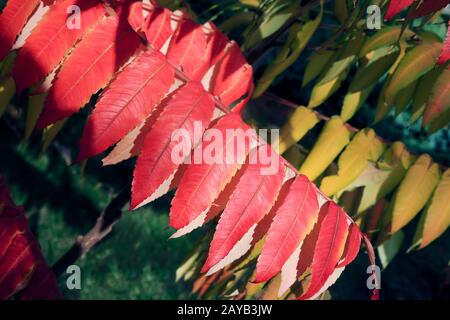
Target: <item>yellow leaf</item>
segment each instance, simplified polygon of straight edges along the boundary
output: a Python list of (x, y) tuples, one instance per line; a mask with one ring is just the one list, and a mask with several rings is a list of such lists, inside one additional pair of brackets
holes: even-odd
[(450, 169), (447, 169), (444, 173), (434, 193), (430, 204), (425, 212), (425, 220), (422, 233), (422, 239), (420, 248), (423, 248), (429, 244), (445, 232), (445, 231), (450, 224)]
[(326, 123), (321, 133), (314, 146), (308, 155), (301, 167), (300, 172), (308, 177), (312, 181), (319, 177), (339, 154), (349, 142), (351, 133), (340, 117), (335, 116)]
[(384, 152), (381, 158), (376, 164), (376, 168), (380, 171), (379, 175), (381, 179), (369, 184), (365, 187), (361, 201), (358, 209), (358, 213), (365, 211), (394, 190), (398, 186), (405, 175), (413, 160), (413, 158), (402, 142), (394, 142), (389, 149)]
[(375, 84), (374, 84), (360, 91), (352, 92), (347, 93), (344, 99), (343, 106), (341, 112), (341, 117), (343, 121), (347, 121), (351, 119), (357, 111), (365, 102), (375, 87)]
[[(315, 112), (307, 108), (300, 106), (294, 111), (284, 126), (281, 128), (280, 133), (278, 148), (278, 152), (281, 154), (295, 144), (311, 129), (319, 122), (319, 120)], [(274, 148), (277, 149), (277, 145), (275, 143)]]
[(338, 163), (339, 170), (337, 175), (325, 177), (322, 181), (320, 188), (326, 195), (331, 196), (343, 190), (360, 176), (370, 161), (376, 161), (381, 156), (384, 147), (381, 141), (376, 136), (375, 132), (369, 128), (358, 132), (339, 158)]
[(336, 78), (324, 84), (316, 84), (312, 91), (310, 100), (307, 108), (314, 108), (320, 105), (324, 102), (333, 94), (338, 90), (343, 80), (346, 76), (346, 74), (341, 74)]
[(390, 232), (394, 233), (402, 228), (413, 219), (426, 204), (438, 182), (439, 178), (439, 168), (437, 164), (433, 163), (431, 157), (426, 154), (420, 156), (409, 170), (400, 185), (393, 201), (392, 212), (392, 224)]

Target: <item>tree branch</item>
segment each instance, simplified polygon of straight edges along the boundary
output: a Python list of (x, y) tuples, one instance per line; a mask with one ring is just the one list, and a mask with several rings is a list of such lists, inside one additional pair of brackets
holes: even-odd
[(122, 212), (123, 206), (127, 203), (130, 196), (130, 189), (128, 185), (111, 201), (105, 210), (97, 220), (96, 224), (94, 226), (86, 235), (77, 237), (76, 241), (70, 249), (53, 265), (52, 269), (57, 278), (61, 276), (69, 266), (73, 264), (93, 247), (103, 239), (111, 232), (114, 225), (119, 221), (122, 216)]

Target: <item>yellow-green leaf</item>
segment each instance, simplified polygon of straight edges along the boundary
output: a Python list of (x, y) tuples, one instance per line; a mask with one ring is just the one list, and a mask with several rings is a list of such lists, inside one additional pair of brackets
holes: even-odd
[(337, 175), (325, 177), (322, 181), (320, 188), (326, 195), (331, 196), (343, 190), (360, 176), (370, 161), (376, 161), (382, 154), (384, 147), (381, 141), (377, 137), (375, 133), (372, 129), (366, 129), (358, 132), (339, 158), (338, 163), (338, 171)]
[(405, 175), (413, 160), (413, 156), (408, 151), (402, 142), (394, 142), (383, 154), (380, 160), (377, 162), (376, 167), (378, 173), (379, 179), (368, 185), (364, 189), (358, 210), (358, 213), (363, 212), (375, 204), (381, 199), (393, 191), (398, 186)]
[(61, 130), (64, 126), (67, 120), (68, 119), (63, 119), (47, 127), (44, 131), (43, 142), (42, 151), (45, 152)]
[(361, 33), (346, 42), (345, 46), (337, 52), (336, 57), (323, 73), (318, 81), (318, 85), (322, 85), (327, 83), (343, 74), (347, 74), (352, 64), (356, 61), (361, 47), (365, 38), (365, 34)]
[(316, 84), (313, 89), (311, 95), (308, 106), (308, 108), (314, 108), (320, 105), (328, 99), (332, 95), (338, 90), (343, 80), (347, 75), (343, 73), (336, 78), (324, 84)]
[(16, 90), (14, 81), (11, 77), (7, 77), (9, 78), (0, 79), (0, 119), (8, 106), (10, 101), (14, 95)]
[(391, 67), (388, 72), (388, 76), (380, 92), (378, 100), (377, 105), (375, 116), (375, 123), (380, 121), (388, 114), (392, 107), (392, 103), (387, 103), (385, 100), (386, 91), (388, 87), (390, 81), (392, 77), (405, 55), (406, 46), (403, 42), (400, 45), (400, 52), (395, 62)]
[[(402, 26), (393, 26), (391, 27), (384, 27), (380, 30), (374, 35), (366, 39), (366, 40), (360, 52), (360, 57), (364, 56), (370, 52), (378, 49), (385, 46), (390, 46), (397, 43), (399, 39), (402, 32)], [(413, 35), (413, 31), (406, 29), (403, 34), (401, 38), (407, 38)]]
[(437, 164), (433, 163), (430, 156), (425, 154), (420, 156), (408, 171), (400, 185), (393, 200), (392, 211), (391, 233), (394, 233), (402, 228), (414, 218), (426, 204), (434, 190), (439, 180), (439, 168)]
[(427, 208), (424, 213), (425, 217), (422, 233), (420, 248), (423, 248), (443, 234), (450, 224), (450, 169), (447, 169), (442, 176), (440, 181), (431, 199), (430, 205)]
[[(319, 122), (319, 118), (317, 116), (315, 112), (310, 109), (300, 106), (294, 111), (286, 123), (281, 129), (280, 132), (278, 151), (281, 154), (295, 144), (311, 129)], [(276, 149), (276, 144), (274, 144), (274, 148)]]
[(349, 142), (351, 133), (350, 131), (340, 117), (335, 116), (326, 123), (317, 141), (300, 168), (300, 172), (307, 176), (312, 181), (319, 177), (345, 147)]
[(321, 22), (323, 10), (323, 1), (321, 1), (322, 6), (320, 12), (315, 19), (302, 24), (296, 23), (290, 28), (287, 41), (276, 57), (266, 69), (261, 77), (257, 82), (254, 94), (254, 98), (261, 96), (270, 86), (277, 76), (284, 72), (288, 68), (297, 60)]
[(423, 43), (418, 45), (407, 52), (397, 68), (389, 82), (385, 92), (384, 99), (387, 104), (392, 104), (398, 93), (433, 68), (442, 50), (442, 43)]
[(413, 97), (417, 87), (417, 81), (410, 83), (407, 87), (401, 90), (397, 95), (395, 99), (396, 115), (398, 115), (403, 111), (404, 111), (409, 104)]
[(337, 19), (340, 23), (344, 23), (348, 17), (349, 15), (349, 13), (346, 0), (342, 0), (338, 1), (334, 1), (334, 12)]
[(378, 81), (390, 68), (395, 62), (400, 55), (400, 51), (398, 46), (391, 46), (387, 47), (384, 47), (375, 51), (373, 57), (369, 59), (367, 64), (360, 68), (358, 70), (350, 85), (349, 92), (356, 92), (366, 88), (372, 85)]
[(38, 94), (29, 96), (26, 120), (25, 134), (24, 136), (25, 140), (28, 140), (35, 128), (38, 119), (44, 107), (44, 103), (47, 95), (47, 93)]
[(335, 54), (335, 52), (330, 50), (320, 50), (313, 53), (310, 57), (307, 65), (305, 71), (302, 83), (302, 87), (304, 87), (321, 74), (330, 60)]
[(375, 87), (375, 84), (372, 85), (359, 91), (353, 92), (348, 92), (344, 98), (343, 105), (341, 112), (341, 117), (343, 121), (347, 121), (351, 119), (358, 110), (365, 102)]

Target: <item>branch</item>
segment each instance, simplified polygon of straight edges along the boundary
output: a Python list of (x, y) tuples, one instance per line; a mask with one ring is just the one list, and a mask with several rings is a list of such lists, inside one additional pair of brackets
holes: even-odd
[(61, 276), (70, 265), (74, 264), (77, 260), (88, 252), (93, 247), (108, 235), (112, 231), (112, 227), (119, 221), (122, 216), (122, 208), (127, 203), (130, 196), (130, 188), (127, 186), (111, 201), (105, 210), (97, 220), (96, 224), (94, 226), (86, 235), (77, 237), (76, 241), (70, 249), (53, 265), (52, 269), (56, 277)]

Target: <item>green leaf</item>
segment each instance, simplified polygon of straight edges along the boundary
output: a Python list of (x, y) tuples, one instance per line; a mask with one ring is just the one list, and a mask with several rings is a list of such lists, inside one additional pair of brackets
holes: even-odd
[[(402, 33), (402, 26), (392, 26), (390, 27), (384, 27), (380, 30), (374, 35), (366, 39), (366, 40), (360, 52), (359, 56), (362, 57), (371, 52), (378, 49), (386, 46), (390, 46), (398, 43), (401, 38), (399, 37)], [(415, 33), (407, 29), (402, 36), (403, 39), (410, 37)]]
[(395, 257), (399, 253), (403, 243), (404, 239), (404, 234), (401, 230), (393, 235), (389, 239), (379, 246), (377, 248), (378, 253), (383, 269), (385, 269), (388, 265)]
[(423, 43), (413, 48), (407, 52), (390, 80), (386, 89), (384, 99), (387, 104), (392, 104), (398, 93), (405, 88), (418, 79), (433, 68), (442, 50), (442, 43)]
[(335, 52), (330, 50), (320, 50), (313, 53), (310, 57), (308, 63), (306, 67), (304, 76), (303, 78), (302, 87), (304, 87), (321, 74), (324, 69), (329, 62), (331, 58), (335, 55)]
[(260, 79), (258, 81), (254, 93), (254, 98), (261, 96), (270, 86), (277, 76), (284, 72), (287, 69), (297, 60), (321, 22), (323, 11), (323, 1), (320, 3), (322, 4), (320, 12), (314, 20), (309, 21), (304, 24), (296, 23), (290, 28), (287, 41), (281, 50), (272, 62), (266, 69)]

